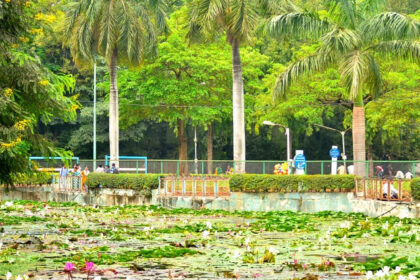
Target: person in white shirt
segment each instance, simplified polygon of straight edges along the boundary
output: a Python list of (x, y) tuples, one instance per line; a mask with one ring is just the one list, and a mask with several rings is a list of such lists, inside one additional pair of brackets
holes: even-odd
[(97, 173), (105, 173), (104, 169), (102, 165), (99, 165), (95, 171)]
[(404, 179), (404, 173), (403, 172), (399, 170), (400, 171), (397, 171), (395, 178), (400, 179)]
[[(398, 191), (394, 188), (393, 184), (390, 184), (390, 186), (391, 198), (396, 199), (398, 198)], [(386, 199), (388, 192), (388, 182), (385, 182), (383, 185), (383, 195)]]
[(405, 179), (411, 180), (413, 178), (413, 174), (409, 171), (405, 174)]
[(337, 172), (340, 176), (341, 175), (345, 174), (345, 169), (344, 165), (340, 165), (337, 170)]
[(348, 174), (352, 174), (350, 175), (354, 174), (354, 165), (350, 165), (346, 168), (348, 169)]

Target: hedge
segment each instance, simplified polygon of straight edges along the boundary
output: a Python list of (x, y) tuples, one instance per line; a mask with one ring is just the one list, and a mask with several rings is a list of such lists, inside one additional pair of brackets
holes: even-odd
[(235, 174), (230, 177), (229, 185), (231, 191), (251, 192), (305, 192), (309, 191), (320, 192), (324, 192), (328, 190), (332, 191), (337, 189), (349, 191), (353, 190), (355, 187), (355, 175), (281, 175), (283, 176), (275, 175), (240, 174)]
[(412, 179), (410, 185), (411, 191), (411, 195), (414, 200), (420, 200), (420, 177), (419, 177)]
[[(33, 172), (31, 173), (20, 173), (16, 175), (13, 176), (13, 183), (15, 184), (36, 185), (40, 185), (51, 184), (52, 182), (53, 177), (54, 173), (50, 172)], [(58, 173), (54, 175), (57, 177)]]
[(132, 189), (139, 191), (148, 196), (152, 195), (150, 190), (158, 188), (159, 181), (158, 179), (160, 175), (158, 174), (118, 174), (96, 173), (90, 173), (87, 178), (86, 185), (90, 188), (97, 188), (101, 186), (107, 188)]

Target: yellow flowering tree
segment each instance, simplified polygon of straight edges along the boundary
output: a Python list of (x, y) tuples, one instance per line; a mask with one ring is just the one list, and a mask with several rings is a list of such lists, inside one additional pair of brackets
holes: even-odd
[(74, 78), (70, 76), (64, 76), (56, 75), (44, 66), (38, 57), (31, 49), (35, 37), (42, 33), (42, 28), (36, 24), (29, 2), (20, 0), (4, 1), (0, 7), (0, 39), (0, 89), (0, 184), (11, 184), (13, 175), (28, 168), (28, 157), (31, 153), (35, 154), (52, 155), (68, 155), (65, 151), (54, 147), (50, 142), (37, 133), (38, 125), (47, 124), (54, 118), (59, 118), (69, 121), (75, 119), (78, 106), (77, 96), (69, 97), (74, 86)]

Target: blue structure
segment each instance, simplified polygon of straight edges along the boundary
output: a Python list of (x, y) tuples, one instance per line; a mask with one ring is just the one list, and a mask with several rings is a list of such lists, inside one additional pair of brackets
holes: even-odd
[[(145, 156), (119, 156), (119, 159), (139, 160), (144, 160), (145, 164), (144, 165), (145, 170), (145, 174), (147, 174), (147, 169), (148, 158)], [(106, 155), (105, 158), (105, 165), (108, 165), (108, 161), (110, 160), (110, 156), (108, 155)], [(138, 169), (138, 160), (137, 162), (137, 171)]]

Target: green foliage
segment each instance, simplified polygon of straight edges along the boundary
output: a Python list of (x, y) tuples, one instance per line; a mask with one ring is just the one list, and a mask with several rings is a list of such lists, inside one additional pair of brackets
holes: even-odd
[(158, 188), (159, 180), (158, 181), (159, 175), (155, 174), (117, 174), (95, 173), (93, 172), (88, 175), (86, 183), (90, 188), (97, 188), (100, 186), (107, 188), (133, 189), (139, 191), (140, 191), (146, 195), (151, 196), (151, 190)]
[(410, 186), (411, 190), (411, 194), (412, 198), (416, 200), (420, 200), (420, 177), (419, 177), (411, 180)]
[(8, 34), (0, 42), (0, 167), (0, 183), (12, 184), (12, 175), (24, 171), (28, 168), (27, 161), (30, 152), (45, 155), (57, 155), (61, 156), (70, 154), (61, 149), (56, 148), (36, 130), (38, 126), (47, 125), (55, 118), (62, 119), (66, 121), (73, 120), (76, 116), (76, 111), (78, 107), (77, 96), (68, 97), (74, 86), (74, 78), (69, 75), (57, 75), (44, 66), (32, 47), (35, 36), (33, 35), (34, 29), (39, 30), (39, 24), (34, 20), (33, 9), (23, 1), (3, 1), (0, 6), (0, 34)]
[(328, 190), (332, 191), (337, 189), (341, 190), (350, 191), (354, 189), (355, 185), (355, 177), (351, 175), (284, 175), (286, 176), (270, 175), (242, 174), (236, 174), (231, 176), (229, 183), (231, 191), (256, 192), (306, 192), (310, 191), (317, 192), (324, 192)]
[(13, 176), (13, 183), (16, 184), (36, 185), (40, 185), (51, 184), (53, 179), (53, 176), (58, 177), (58, 174), (56, 174), (48, 172), (33, 172), (29, 173), (19, 173)]

